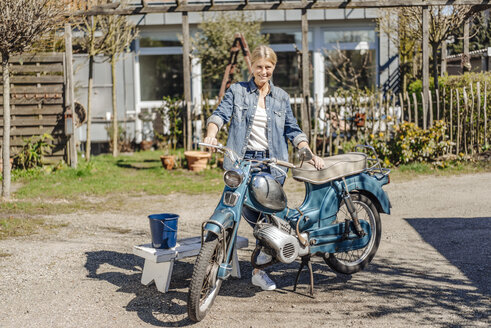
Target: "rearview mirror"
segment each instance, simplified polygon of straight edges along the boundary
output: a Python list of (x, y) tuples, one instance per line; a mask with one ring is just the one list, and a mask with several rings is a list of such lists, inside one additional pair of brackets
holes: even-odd
[(313, 154), (312, 153), (308, 147), (304, 147), (300, 149), (299, 148), (298, 154), (299, 158), (303, 165), (304, 160), (305, 161), (309, 161), (313, 158)]

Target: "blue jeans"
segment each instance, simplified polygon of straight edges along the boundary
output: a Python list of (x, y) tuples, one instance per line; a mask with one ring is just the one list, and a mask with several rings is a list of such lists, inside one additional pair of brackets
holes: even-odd
[[(263, 217), (263, 214), (244, 205), (242, 209), (242, 214), (246, 220), (246, 222), (254, 228), (257, 221)], [(261, 160), (269, 158), (269, 151), (246, 151), (244, 158), (247, 159), (254, 159)], [(262, 170), (260, 171), (263, 172), (271, 173), (270, 167), (266, 165), (262, 165), (258, 167)], [(275, 177), (275, 180), (279, 182), (282, 186), (284, 183), (286, 178), (283, 174), (283, 176)]]

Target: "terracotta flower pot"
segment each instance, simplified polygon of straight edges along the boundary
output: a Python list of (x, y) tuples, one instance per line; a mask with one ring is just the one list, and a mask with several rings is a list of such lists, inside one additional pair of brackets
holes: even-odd
[(175, 156), (171, 155), (162, 155), (164, 156), (160, 156), (161, 161), (164, 168), (168, 170), (172, 170), (174, 166), (175, 162)]
[(224, 159), (225, 158), (221, 157), (217, 159), (217, 166), (222, 169), (223, 169)]
[(187, 160), (188, 164), (188, 169), (192, 171), (199, 172), (205, 169), (208, 161), (211, 156), (211, 154), (207, 152), (201, 151), (185, 151), (184, 154)]
[(142, 141), (141, 141), (140, 145), (140, 149), (143, 150), (148, 150), (152, 148), (153, 142), (148, 140), (144, 140)]

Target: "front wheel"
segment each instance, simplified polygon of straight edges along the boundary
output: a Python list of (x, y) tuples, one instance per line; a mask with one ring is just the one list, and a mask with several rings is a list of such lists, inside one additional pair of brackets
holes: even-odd
[(224, 258), (223, 241), (220, 241), (216, 236), (212, 236), (209, 240), (205, 241), (202, 247), (195, 263), (188, 295), (187, 306), (188, 304), (188, 315), (191, 320), (197, 322), (201, 321), (205, 317), (207, 312), (211, 307), (221, 287), (222, 281), (217, 278), (218, 269)]
[[(324, 254), (324, 259), (331, 269), (340, 273), (347, 274), (352, 274), (362, 270), (368, 265), (375, 255), (379, 245), (381, 236), (381, 223), (379, 213), (369, 198), (358, 193), (351, 193), (351, 198), (360, 220), (364, 220), (370, 225), (371, 231), (371, 237), (368, 243), (364, 248), (331, 254), (327, 253)], [(337, 213), (336, 220), (332, 223), (340, 223), (345, 222), (346, 219), (351, 220), (351, 217), (344, 202)]]

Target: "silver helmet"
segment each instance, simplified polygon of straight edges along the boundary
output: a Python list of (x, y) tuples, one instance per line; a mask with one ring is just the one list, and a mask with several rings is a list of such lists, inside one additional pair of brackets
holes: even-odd
[(253, 202), (255, 202), (266, 209), (266, 210), (275, 212), (282, 211), (286, 207), (287, 203), (287, 198), (282, 187), (280, 183), (273, 178), (273, 176), (268, 173), (262, 172), (257, 174), (252, 178), (249, 186), (251, 195)]

